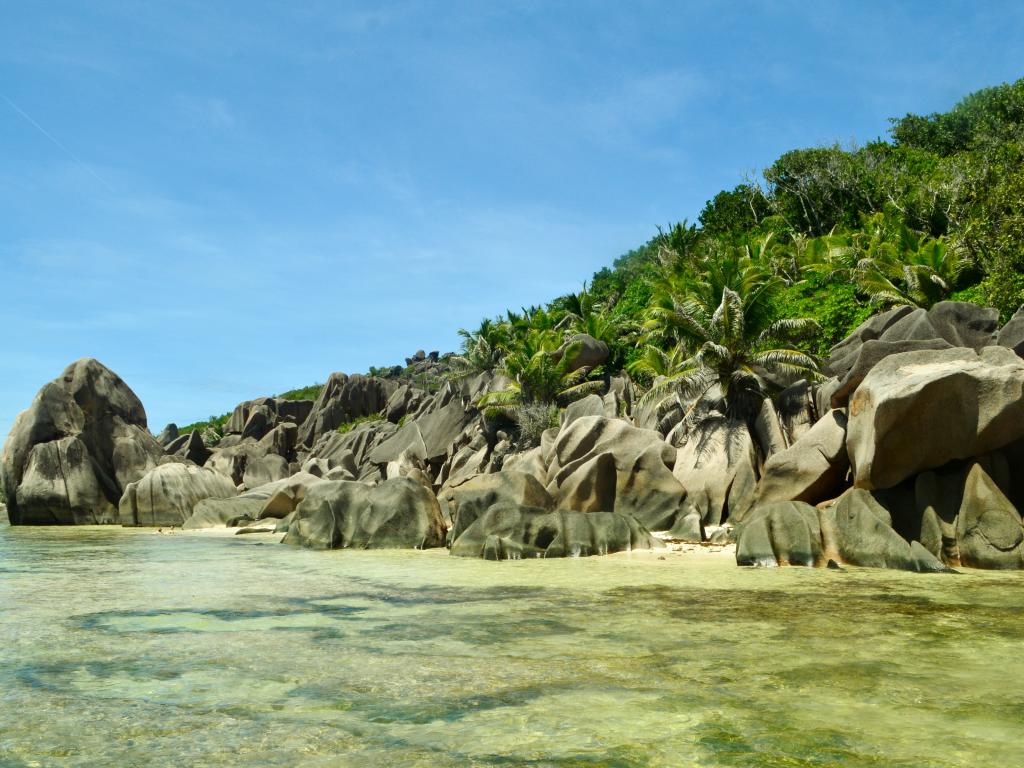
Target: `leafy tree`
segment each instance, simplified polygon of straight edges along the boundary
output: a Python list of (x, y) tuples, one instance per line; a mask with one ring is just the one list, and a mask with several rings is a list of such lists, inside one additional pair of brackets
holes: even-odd
[(747, 183), (739, 185), (732, 190), (719, 192), (712, 200), (708, 201), (698, 218), (704, 233), (714, 235), (725, 235), (750, 231), (760, 226), (763, 220), (772, 214), (772, 209), (763, 191), (756, 185)]
[(512, 381), (505, 390), (485, 394), (476, 404), (483, 409), (495, 410), (508, 409), (535, 403), (566, 405), (589, 394), (603, 389), (605, 382), (589, 379), (591, 372), (589, 368), (573, 369), (572, 365), (582, 346), (578, 342), (563, 348), (560, 337), (556, 332), (545, 330), (533, 330), (521, 340), (521, 344), (507, 354), (503, 363), (503, 369)]
[(766, 374), (818, 378), (818, 365), (812, 356), (797, 349), (793, 344), (818, 328), (810, 319), (781, 319), (759, 329), (750, 319), (742, 297), (730, 288), (724, 288), (718, 306), (709, 305), (694, 297), (678, 305), (676, 321), (694, 352), (686, 361), (674, 364), (676, 370), (656, 384), (645, 397), (658, 400), (676, 392), (686, 399), (699, 400), (717, 386), (725, 412), (737, 418), (752, 419), (769, 390)]

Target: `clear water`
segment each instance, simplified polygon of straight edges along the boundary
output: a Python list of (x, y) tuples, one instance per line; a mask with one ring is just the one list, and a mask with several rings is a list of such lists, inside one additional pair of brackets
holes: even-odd
[(449, 558), (442, 552), (305, 552), (279, 546), (271, 536), (166, 535), (110, 528), (16, 529), (0, 526), (0, 765), (5, 766), (852, 766), (895, 767), (1024, 766), (1024, 575), (972, 572), (955, 577), (873, 571), (743, 570), (722, 558), (650, 554), (574, 560), (497, 563)]

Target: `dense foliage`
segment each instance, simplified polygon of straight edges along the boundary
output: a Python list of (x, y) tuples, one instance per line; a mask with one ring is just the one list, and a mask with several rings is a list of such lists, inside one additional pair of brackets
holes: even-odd
[[(788, 151), (766, 169), (760, 181), (749, 181), (712, 197), (693, 226), (685, 222), (671, 226), (595, 275), (580, 293), (557, 298), (546, 307), (535, 307), (483, 322), (476, 331), (464, 332), (463, 354), (452, 360), (463, 374), (498, 369), (512, 380), (506, 392), (489, 395), (483, 404), (510, 406), (541, 402), (562, 405), (589, 384), (625, 368), (654, 397), (668, 392), (693, 395), (719, 387), (724, 406), (735, 413), (749, 413), (775, 382), (797, 375), (813, 378), (819, 370), (817, 360), (875, 310), (905, 303), (927, 308), (948, 298), (991, 305), (1006, 319), (1024, 303), (1024, 80), (971, 94), (947, 113), (893, 119), (890, 139), (848, 149), (832, 146)], [(577, 333), (587, 333), (609, 344), (611, 357), (600, 369), (572, 372), (559, 367), (557, 350)]]
[[(816, 377), (820, 359), (873, 311), (900, 303), (928, 307), (947, 298), (993, 305), (1006, 320), (1024, 303), (1024, 79), (971, 94), (946, 113), (893, 118), (890, 141), (876, 140), (862, 147), (829, 146), (787, 151), (765, 170), (761, 180), (749, 180), (708, 200), (695, 225), (683, 222), (658, 231), (649, 241), (595, 274), (581, 292), (482, 322), (475, 331), (462, 331), (463, 350), (449, 360), (452, 377), (496, 370), (509, 378), (507, 390), (488, 395), (480, 405), (537, 430), (572, 399), (598, 389), (623, 369), (655, 399), (669, 390), (681, 396), (718, 388), (726, 409), (747, 415), (773, 386), (795, 376)], [(570, 370), (566, 348), (579, 333), (607, 343), (611, 356), (601, 367)], [(316, 387), (288, 394), (314, 396)]]

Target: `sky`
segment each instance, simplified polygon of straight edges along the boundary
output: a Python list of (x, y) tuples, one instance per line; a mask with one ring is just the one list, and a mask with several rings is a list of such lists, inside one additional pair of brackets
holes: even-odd
[(579, 289), (588, 277), (671, 222), (696, 219), (706, 200), (750, 177), (787, 149), (885, 138), (890, 116), (946, 110), (971, 90), (1024, 77), (1024, 4), (1009, 2), (501, 2), (260, 2), (0, 2), (0, 434), (42, 386), (78, 357), (95, 357), (120, 374), (143, 400), (152, 430), (229, 411), (237, 402), (325, 380), (329, 373), (400, 363), (416, 350), (456, 350), (458, 328)]

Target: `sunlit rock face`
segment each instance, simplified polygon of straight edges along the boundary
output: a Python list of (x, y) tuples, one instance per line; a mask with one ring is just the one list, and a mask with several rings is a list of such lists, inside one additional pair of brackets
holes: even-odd
[(29, 408), (18, 416), (4, 447), (2, 462), (3, 483), (12, 524), (94, 524), (118, 522), (117, 505), (127, 485), (138, 480), (164, 458), (164, 451), (147, 429), (146, 414), (139, 399), (123, 380), (95, 359), (82, 359), (68, 366), (61, 376), (42, 387)]

